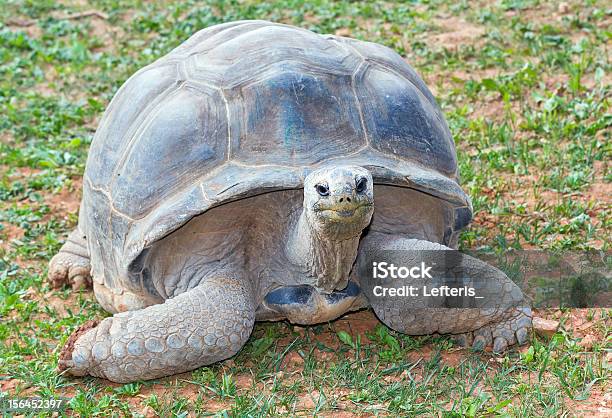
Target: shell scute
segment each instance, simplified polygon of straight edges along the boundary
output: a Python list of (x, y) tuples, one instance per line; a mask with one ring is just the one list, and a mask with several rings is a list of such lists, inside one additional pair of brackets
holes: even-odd
[(445, 126), (437, 118), (433, 107), (426, 97), (399, 75), (380, 67), (373, 66), (358, 77), (361, 88), (357, 91), (372, 147), (387, 154), (394, 154), (432, 168), (451, 176), (455, 176), (457, 164), (452, 139)]
[(121, 212), (132, 218), (138, 219), (145, 215), (156, 205), (203, 176), (226, 159), (228, 142), (227, 137), (227, 119), (222, 97), (220, 91), (200, 86), (196, 88), (186, 83), (175, 91), (151, 113), (133, 140), (133, 146), (127, 151), (124, 159), (117, 164), (111, 185), (111, 193), (115, 207)]
[(112, 168), (121, 157), (130, 143), (133, 133), (149, 113), (149, 109), (159, 102), (163, 102), (166, 93), (176, 87), (178, 82), (178, 71), (175, 62), (162, 65), (153, 65), (146, 67), (135, 74), (124, 84), (114, 97), (104, 115), (97, 130), (89, 152), (87, 164), (87, 173), (89, 178), (95, 186), (107, 187), (109, 183), (113, 172)]
[(357, 105), (352, 86), (352, 78), (348, 76), (315, 75), (296, 71), (289, 65), (284, 70), (270, 77), (240, 89), (240, 93), (230, 97), (230, 114), (233, 109), (240, 122), (233, 131), (231, 158), (247, 164), (273, 163), (280, 161), (285, 165), (306, 165), (318, 163), (330, 157), (353, 152), (365, 145), (364, 135), (359, 116), (355, 109)]

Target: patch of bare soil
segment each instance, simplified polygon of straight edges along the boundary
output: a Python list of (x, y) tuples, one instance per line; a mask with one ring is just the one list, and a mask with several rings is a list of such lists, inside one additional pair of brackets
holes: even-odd
[(8, 251), (12, 241), (20, 238), (23, 236), (24, 230), (21, 228), (8, 222), (0, 222), (0, 248), (4, 250)]
[(34, 39), (42, 37), (42, 30), (37, 24), (32, 21), (27, 20), (13, 20), (9, 22), (8, 29), (14, 32), (24, 32), (28, 37)]
[(86, 8), (89, 6), (89, 2), (86, 0), (59, 0), (58, 3), (64, 6), (72, 8)]
[[(487, 196), (492, 200), (499, 199), (500, 205), (504, 202), (512, 203), (511, 207), (521, 206), (525, 208), (525, 213), (516, 213), (504, 215), (510, 223), (524, 223), (545, 222), (549, 221), (547, 213), (552, 207), (569, 198), (573, 201), (579, 202), (586, 208), (585, 213), (591, 218), (590, 223), (599, 228), (604, 228), (603, 221), (599, 216), (602, 212), (609, 211), (612, 207), (612, 183), (604, 181), (608, 168), (606, 161), (593, 161), (593, 182), (583, 189), (566, 193), (542, 188), (540, 174), (535, 170), (527, 175), (518, 175), (507, 177), (493, 188), (483, 189), (480, 193)], [(474, 216), (473, 224), (489, 229), (492, 235), (497, 233), (499, 225), (499, 216), (479, 210)], [(586, 243), (593, 248), (601, 248), (606, 244), (601, 240), (594, 239)], [(568, 225), (571, 219), (562, 219), (558, 221), (560, 225)], [(533, 248), (530, 244), (522, 241), (521, 245), (525, 248)], [(474, 150), (467, 153), (481, 153), (486, 150)], [(515, 237), (510, 233), (507, 238)]]
[[(572, 1), (566, 2), (539, 2), (537, 6), (522, 8), (519, 10), (509, 10), (505, 12), (505, 15), (510, 18), (517, 16), (522, 20), (530, 23), (537, 27), (548, 25), (559, 27), (564, 26), (560, 23), (576, 19), (582, 21), (591, 21), (590, 17), (597, 5), (589, 7), (582, 2)], [(590, 35), (588, 29), (578, 30), (569, 30), (565, 33), (572, 42), (576, 43)], [(609, 28), (612, 24), (612, 17), (608, 14), (605, 18), (593, 23), (600, 28)]]
[(304, 361), (302, 357), (298, 353), (291, 351), (284, 357), (280, 365), (281, 369), (293, 370), (297, 370), (302, 369), (304, 365)]
[[(53, 292), (49, 292), (36, 298), (40, 304), (44, 304), (52, 308), (56, 313), (59, 318), (65, 318), (70, 316), (67, 309), (72, 309), (72, 307), (78, 306), (79, 291), (73, 291), (65, 299), (58, 296)], [(93, 293), (89, 293), (89, 298), (94, 299)]]
[(83, 6), (78, 7), (83, 10), (75, 12), (57, 11), (51, 14), (55, 19), (62, 20), (67, 20), (78, 21), (89, 26), (91, 37), (100, 39), (100, 45), (93, 52), (104, 52), (111, 51), (114, 47), (117, 37), (125, 34), (122, 28), (113, 25), (108, 22), (108, 15), (100, 10), (88, 8), (83, 9)]
[(566, 400), (566, 405), (569, 411), (571, 411), (576, 416), (609, 418), (612, 414), (612, 393), (604, 387), (594, 386), (591, 390), (589, 398), (581, 401), (569, 399)]
[[(580, 15), (582, 19), (586, 18), (591, 12), (590, 8), (586, 7), (582, 4), (572, 4), (572, 2), (540, 2), (532, 7), (526, 7), (519, 9), (511, 9), (506, 11), (505, 14), (508, 18), (518, 16), (524, 21), (529, 22), (538, 26), (547, 25), (556, 25), (565, 18), (570, 18), (576, 14)], [(575, 34), (580, 34), (580, 31), (575, 31)]]
[(564, 328), (574, 336), (582, 339), (580, 343), (588, 352), (591, 349), (594, 343), (604, 343), (606, 336), (606, 328), (612, 326), (612, 321), (602, 316), (601, 311), (593, 311), (590, 309), (572, 309), (569, 313), (569, 317), (564, 324)]
[(594, 161), (593, 166), (593, 172), (595, 180), (583, 194), (586, 200), (596, 202), (601, 204), (609, 209), (612, 208), (612, 183), (603, 181), (604, 177), (609, 174), (609, 165), (608, 161)]
[(72, 185), (69, 187), (64, 187), (60, 193), (56, 194), (50, 194), (46, 195), (45, 201), (49, 206), (51, 210), (51, 213), (62, 216), (65, 218), (70, 214), (77, 214), (80, 206), (82, 189), (82, 178), (79, 177), (72, 180)]
[(449, 17), (433, 20), (434, 24), (440, 28), (440, 33), (430, 35), (426, 38), (426, 42), (435, 48), (457, 49), (461, 46), (470, 45), (480, 45), (480, 40), (485, 33), (485, 27), (473, 24), (461, 18), (454, 16)]
[[(370, 341), (365, 333), (372, 333), (375, 329), (381, 323), (372, 311), (366, 310), (357, 312), (348, 314), (339, 319), (334, 322), (334, 326), (337, 331), (345, 331), (352, 335), (355, 339), (358, 334), (361, 338), (362, 343), (369, 343)], [(337, 337), (333, 336), (337, 339)]]
[(425, 83), (432, 92), (435, 97), (446, 94), (446, 93), (454, 88), (459, 87), (464, 83), (471, 80), (480, 82), (482, 80), (486, 78), (494, 78), (500, 75), (500, 68), (487, 68), (485, 69), (473, 69), (469, 71), (460, 69), (456, 69), (451, 71), (436, 71), (432, 73), (421, 74)]
[(0, 390), (3, 392), (11, 393), (15, 393), (17, 388), (19, 388), (24, 386), (24, 382), (18, 379), (8, 379), (4, 380), (0, 379)]
[(105, 20), (98, 18), (94, 19), (91, 19), (89, 23), (92, 31), (92, 35), (100, 40), (100, 46), (95, 48), (94, 52), (109, 52), (114, 50), (118, 38), (124, 35), (124, 32), (122, 28), (118, 26), (112, 26)]
[[(612, 183), (603, 181), (604, 174), (599, 167), (606, 163), (600, 161), (595, 161), (593, 166), (594, 170), (594, 181), (587, 187), (579, 191), (572, 192), (571, 195), (572, 200), (579, 201), (589, 208), (587, 211), (588, 216), (596, 217), (600, 211), (612, 208)], [(538, 181), (538, 175), (522, 176), (527, 179), (521, 187), (522, 193), (518, 196), (526, 196), (525, 205), (529, 208), (535, 207), (538, 203), (543, 204), (557, 202), (569, 195), (560, 192), (549, 190), (544, 190), (535, 192)], [(529, 188), (532, 192), (527, 192), (524, 188)], [(520, 181), (521, 176), (517, 177)]]
[(10, 180), (26, 180), (33, 176), (34, 176), (42, 172), (42, 170), (25, 166), (26, 167), (12, 167), (12, 174), (8, 175)]
[(313, 410), (316, 406), (319, 400), (321, 395), (319, 391), (313, 390), (312, 392), (302, 395), (298, 400), (296, 407), (297, 410)]

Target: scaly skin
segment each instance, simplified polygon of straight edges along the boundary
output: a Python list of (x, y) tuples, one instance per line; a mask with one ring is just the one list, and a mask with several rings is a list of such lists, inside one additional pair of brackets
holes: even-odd
[(105, 319), (93, 328), (75, 332), (60, 355), (59, 368), (74, 376), (92, 375), (120, 383), (152, 379), (184, 372), (231, 357), (238, 352), (250, 336), (255, 321), (255, 311), (251, 286), (248, 281), (224, 278), (208, 279), (198, 286), (163, 303), (135, 311), (121, 313)]
[[(454, 334), (460, 344), (471, 345), (475, 349), (482, 349), (492, 345), (495, 352), (504, 352), (510, 345), (526, 343), (531, 326), (531, 311), (520, 290), (504, 273), (482, 261), (463, 254), (454, 271), (460, 272), (459, 276), (473, 279), (472, 283), (481, 299), (466, 298), (462, 301), (469, 304), (461, 306), (453, 305), (453, 298), (449, 299), (441, 297), (375, 297), (373, 291), (375, 285), (397, 288), (406, 285), (412, 285), (420, 289), (425, 285), (437, 284), (432, 279), (379, 279), (376, 283), (370, 274), (366, 274), (372, 267), (372, 261), (393, 263), (397, 266), (411, 266), (420, 264), (420, 257), (433, 256), (433, 251), (452, 250), (438, 243), (383, 234), (373, 234), (366, 237), (361, 245), (358, 261), (361, 274), (359, 279), (362, 289), (379, 319), (392, 329), (409, 335)], [(443, 261), (442, 255), (450, 257), (453, 253), (441, 254), (426, 265)]]

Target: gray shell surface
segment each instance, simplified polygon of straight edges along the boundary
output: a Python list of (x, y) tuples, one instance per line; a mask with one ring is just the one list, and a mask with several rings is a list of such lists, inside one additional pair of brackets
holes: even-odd
[(456, 210), (450, 229), (459, 230), (471, 220), (471, 203), (458, 184), (456, 154), (451, 134), (431, 93), (412, 68), (393, 51), (381, 45), (329, 35), (319, 35), (303, 29), (262, 21), (244, 21), (218, 25), (199, 31), (172, 52), (133, 75), (117, 93), (105, 113), (91, 145), (86, 168), (80, 228), (88, 237), (94, 278), (104, 277), (110, 287), (115, 279), (140, 272), (143, 255), (153, 243), (172, 232), (197, 215), (223, 203), (271, 191), (303, 188), (303, 178), (311, 171), (324, 165), (345, 164), (361, 165), (371, 171), (375, 182), (416, 189), (444, 200)]

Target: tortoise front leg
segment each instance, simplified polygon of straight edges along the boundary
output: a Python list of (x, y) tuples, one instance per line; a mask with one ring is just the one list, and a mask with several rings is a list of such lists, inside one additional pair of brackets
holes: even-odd
[[(520, 289), (502, 271), (475, 258), (455, 252), (440, 244), (428, 241), (376, 233), (367, 236), (361, 244), (356, 272), (363, 291), (379, 319), (392, 329), (409, 335), (454, 334), (461, 343), (481, 349), (492, 344), (495, 352), (504, 351), (509, 345), (526, 343), (531, 325), (531, 310)], [(374, 279), (371, 273), (373, 261), (409, 267), (419, 265), (421, 261), (426, 261), (426, 265), (453, 265), (452, 269), (445, 271), (448, 276), (427, 278)], [(423, 287), (433, 288), (447, 284), (460, 287), (463, 283), (470, 283), (482, 299), (424, 296)], [(416, 289), (415, 296), (376, 296), (380, 288), (375, 293), (375, 287), (398, 288), (411, 285)]]
[(94, 327), (90, 323), (83, 326), (72, 335), (61, 352), (58, 368), (76, 376), (90, 375), (121, 383), (152, 379), (184, 372), (231, 357), (239, 351), (249, 337), (254, 325), (255, 310), (251, 286), (249, 282), (225, 278), (208, 279), (196, 287), (163, 303), (135, 311), (121, 313), (105, 319)]

